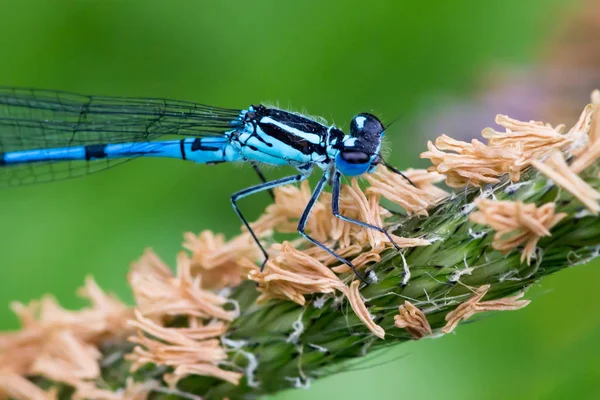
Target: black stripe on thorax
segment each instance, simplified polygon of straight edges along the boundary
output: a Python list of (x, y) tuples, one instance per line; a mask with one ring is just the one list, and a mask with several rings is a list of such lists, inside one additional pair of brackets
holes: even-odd
[(277, 109), (264, 107), (256, 113), (261, 117), (269, 117), (283, 124), (306, 133), (315, 134), (324, 137), (326, 134), (328, 127), (316, 121), (301, 115)]
[(84, 147), (85, 154), (85, 158), (86, 160), (99, 159), (105, 158), (107, 155), (105, 150), (107, 145), (103, 144), (96, 144), (94, 145), (89, 145)]
[(325, 148), (319, 144), (315, 144), (305, 139), (286, 131), (275, 125), (267, 123), (260, 123), (259, 121), (258, 125), (265, 134), (284, 144), (289, 146), (305, 155), (309, 155), (313, 153), (321, 155), (325, 155)]
[(0, 152), (0, 166), (5, 166), (7, 164), (5, 158), (5, 154), (4, 152)]
[[(253, 112), (246, 114), (246, 122), (250, 122), (254, 125), (260, 127), (265, 134), (298, 151), (306, 155), (313, 153), (320, 155), (325, 155), (325, 139), (327, 136), (328, 127), (316, 121), (301, 115), (274, 108), (266, 107), (262, 105), (256, 105)], [(313, 143), (273, 124), (260, 122), (264, 117), (268, 117), (284, 126), (309, 134), (319, 136), (319, 143)], [(266, 141), (258, 135), (253, 135), (259, 140), (264, 142)], [(272, 145), (272, 143), (265, 142), (268, 145)]]

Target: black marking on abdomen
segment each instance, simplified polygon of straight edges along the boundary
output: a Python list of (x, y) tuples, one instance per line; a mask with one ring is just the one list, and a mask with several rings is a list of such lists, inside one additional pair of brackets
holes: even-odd
[(5, 154), (4, 152), (0, 152), (0, 166), (4, 166), (7, 165), (5, 158)]
[(84, 147), (85, 154), (85, 158), (86, 160), (99, 159), (106, 158), (107, 155), (105, 149), (106, 149), (106, 145), (102, 144), (97, 144), (95, 145), (89, 145)]
[(192, 142), (191, 149), (193, 151), (217, 151), (221, 149), (218, 147), (211, 146), (207, 146), (202, 144), (202, 140), (201, 138), (197, 138)]
[(180, 140), (180, 148), (181, 156), (182, 160), (186, 160), (185, 143), (185, 139), (181, 139), (183, 140)]

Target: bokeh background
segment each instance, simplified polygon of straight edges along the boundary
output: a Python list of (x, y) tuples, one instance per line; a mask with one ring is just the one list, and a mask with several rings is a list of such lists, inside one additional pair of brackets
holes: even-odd
[[(388, 133), (393, 163), (400, 168), (426, 166), (418, 157), (427, 140), (445, 132), (463, 140), (476, 136), (500, 112), (521, 118), (573, 123), (593, 88), (600, 86), (600, 8), (596, 0), (410, 1), (307, 0), (301, 1), (106, 1), (65, 1), (1, 0), (0, 5), (0, 85), (47, 88), (106, 95), (167, 97), (241, 109), (262, 101), (324, 117), (344, 128), (355, 113), (366, 111), (381, 115), (386, 122), (399, 118)], [(151, 246), (166, 260), (173, 263), (184, 232), (211, 229), (233, 236), (241, 226), (229, 205), (229, 194), (258, 181), (250, 168), (231, 165), (208, 167), (161, 159), (139, 160), (96, 175), (57, 183), (0, 191), (0, 330), (18, 327), (8, 307), (11, 300), (28, 301), (50, 291), (68, 308), (84, 304), (73, 294), (88, 274), (125, 300), (131, 299), (125, 280), (128, 264)], [(290, 391), (273, 397), (277, 399), (331, 398), (522, 399), (600, 399), (600, 292), (600, 265), (594, 263), (562, 272), (543, 281), (527, 294), (534, 302), (522, 311), (496, 314), (459, 328), (455, 335), (401, 345), (364, 363), (364, 370), (350, 371), (314, 383), (308, 391)], [(260, 195), (244, 202), (243, 207), (254, 218), (270, 199)], [(285, 172), (267, 171), (270, 178)]]

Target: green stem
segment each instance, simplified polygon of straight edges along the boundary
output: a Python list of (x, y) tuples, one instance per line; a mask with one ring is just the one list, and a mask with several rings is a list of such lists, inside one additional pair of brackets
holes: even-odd
[[(534, 171), (523, 174), (521, 183), (514, 185), (504, 181), (483, 191), (500, 200), (518, 200), (539, 205), (551, 201), (557, 202), (557, 212), (565, 212), (569, 215), (552, 229), (552, 236), (540, 239), (536, 259), (529, 265), (520, 262), (520, 250), (503, 255), (491, 247), (493, 232), (489, 228), (471, 223), (468, 218), (474, 207), (472, 201), (483, 192), (477, 188), (464, 191), (434, 209), (427, 218), (405, 218), (398, 216), (394, 222), (402, 223), (395, 233), (405, 237), (424, 237), (433, 242), (429, 246), (408, 249), (403, 253), (412, 273), (407, 285), (402, 284), (405, 275), (401, 255), (391, 250), (387, 252), (382, 261), (368, 268), (377, 280), (360, 289), (375, 322), (386, 330), (385, 340), (377, 339), (355, 315), (342, 297), (311, 295), (303, 307), (289, 301), (274, 300), (262, 305), (255, 305), (257, 294), (253, 282), (247, 282), (235, 290), (232, 297), (238, 301), (242, 312), (232, 325), (227, 335), (227, 343), (238, 348), (230, 352), (230, 362), (247, 372), (239, 387), (211, 378), (193, 376), (180, 382), (178, 389), (208, 399), (235, 398), (252, 398), (294, 387), (336, 372), (341, 363), (357, 359), (375, 350), (412, 339), (405, 330), (394, 327), (394, 317), (398, 312), (398, 307), (406, 298), (426, 313), (429, 322), (434, 331), (445, 325), (444, 316), (472, 295), (469, 287), (491, 284), (486, 300), (505, 297), (525, 289), (543, 277), (564, 268), (588, 261), (600, 254), (600, 219), (586, 213), (581, 203)], [(126, 379), (122, 360), (104, 369), (105, 380), (112, 387), (120, 387)], [(581, 176), (596, 189), (600, 189), (600, 180), (596, 178), (597, 165)], [(156, 378), (156, 369), (148, 368), (138, 374), (139, 378)], [(176, 398), (171, 395), (157, 394), (153, 398)], [(106, 355), (110, 354), (115, 346), (107, 346)]]

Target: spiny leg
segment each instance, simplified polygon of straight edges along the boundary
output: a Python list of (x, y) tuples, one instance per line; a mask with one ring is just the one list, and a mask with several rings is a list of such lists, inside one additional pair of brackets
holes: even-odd
[(265, 258), (261, 267), (261, 271), (263, 270), (265, 265), (268, 260), (268, 255), (255, 233), (250, 226), (248, 222), (241, 212), (237, 204), (237, 201), (248, 196), (262, 191), (269, 190), (279, 186), (282, 186), (287, 184), (300, 182), (304, 180), (308, 177), (308, 174), (300, 174), (267, 182), (238, 191), (231, 196), (231, 203), (236, 213), (248, 230), (254, 240), (259, 247)]
[[(251, 161), (251, 165), (254, 170), (262, 183), (266, 184), (267, 180), (262, 171), (257, 163)], [(274, 193), (272, 189), (268, 189), (269, 193), (272, 199), (275, 200), (275, 198)]]
[(384, 234), (399, 252), (401, 249), (395, 242), (391, 236), (384, 228), (380, 227), (348, 217), (341, 215), (339, 209), (341, 186), (341, 174), (338, 170), (334, 174), (333, 182), (332, 195), (332, 211), (334, 216), (344, 221), (358, 225), (366, 228), (375, 230)]
[(305, 208), (300, 218), (298, 225), (298, 232), (306, 239), (317, 246), (321, 248), (341, 262), (347, 265), (356, 275), (360, 280), (366, 284), (369, 284), (364, 277), (357, 271), (352, 263), (339, 255), (322, 243), (310, 237), (305, 231), (306, 226), (308, 219), (315, 204), (323, 190), (324, 186), (328, 179), (328, 174), (324, 174), (317, 184), (308, 203)]

